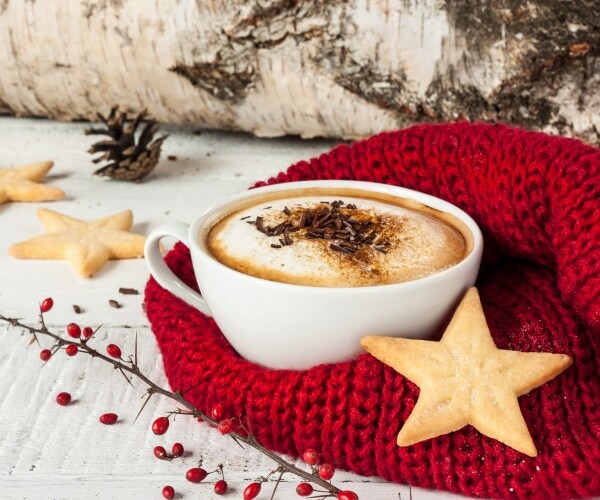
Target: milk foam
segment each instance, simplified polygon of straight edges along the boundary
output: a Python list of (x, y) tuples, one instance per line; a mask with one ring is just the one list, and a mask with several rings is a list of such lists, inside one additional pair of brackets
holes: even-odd
[[(303, 285), (333, 287), (350, 287), (380, 285), (414, 280), (440, 271), (456, 264), (465, 256), (466, 249), (464, 237), (457, 229), (426, 213), (372, 199), (319, 195), (315, 196), (301, 196), (269, 201), (242, 209), (226, 217), (211, 230), (208, 240), (211, 253), (224, 264), (243, 273), (270, 280)], [(270, 246), (279, 243), (278, 237), (270, 237), (256, 229), (256, 225), (250, 224), (258, 216), (263, 218), (264, 224), (272, 227), (289, 218), (283, 211), (286, 207), (290, 210), (323, 206), (322, 201), (332, 202), (341, 198), (345, 204), (354, 204), (358, 215), (378, 219), (380, 231), (389, 243), (384, 254), (371, 247), (362, 248), (354, 254), (346, 254), (330, 250), (331, 241), (308, 239), (302, 231), (289, 233), (294, 243), (277, 249)]]

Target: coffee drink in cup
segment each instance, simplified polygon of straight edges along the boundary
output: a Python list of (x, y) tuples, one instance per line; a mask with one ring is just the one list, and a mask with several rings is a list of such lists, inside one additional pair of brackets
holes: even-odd
[(241, 206), (237, 206), (218, 220), (202, 235), (211, 254), (223, 264), (239, 272), (262, 279), (297, 285), (324, 287), (361, 287), (393, 284), (419, 279), (447, 269), (462, 261), (471, 252), (473, 244), (471, 232), (457, 217), (426, 206), (416, 201), (386, 194), (350, 189), (313, 189), (291, 190), (248, 200)]
[[(158, 284), (195, 309), (211, 317), (238, 354), (247, 360), (274, 369), (304, 369), (323, 363), (333, 363), (352, 359), (361, 353), (360, 338), (369, 334), (427, 339), (439, 328), (463, 294), (476, 280), (483, 249), (483, 237), (474, 220), (457, 207), (438, 198), (404, 188), (360, 181), (324, 180), (276, 184), (238, 193), (207, 209), (190, 224), (172, 220), (149, 233), (145, 248), (146, 262)], [(190, 286), (173, 273), (163, 258), (160, 242), (163, 237), (174, 237), (189, 248), (197, 288)]]

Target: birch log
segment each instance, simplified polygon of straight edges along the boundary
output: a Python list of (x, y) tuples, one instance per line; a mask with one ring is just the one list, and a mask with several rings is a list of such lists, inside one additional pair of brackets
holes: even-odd
[(290, 134), (355, 138), (417, 122), (461, 119), (505, 121), (541, 130), (575, 136), (596, 144), (600, 138), (600, 9), (595, 0), (307, 0), (0, 0), (0, 113), (51, 117), (62, 120), (95, 119), (97, 111), (106, 112), (114, 103), (129, 111), (148, 110), (158, 121), (251, 132), (262, 137)]

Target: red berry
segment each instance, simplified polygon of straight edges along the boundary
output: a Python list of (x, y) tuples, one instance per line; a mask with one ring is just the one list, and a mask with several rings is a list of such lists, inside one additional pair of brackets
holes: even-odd
[(99, 418), (99, 422), (106, 425), (112, 425), (117, 421), (118, 417), (118, 415), (114, 413), (105, 413), (107, 414), (102, 414)]
[(172, 453), (173, 457), (179, 457), (183, 455), (184, 453), (184, 448), (182, 444), (177, 442), (173, 444), (172, 449)]
[(197, 467), (195, 468), (189, 469), (186, 473), (186, 479), (191, 482), (194, 483), (198, 483), (205, 479), (208, 474), (207, 471), (202, 468)]
[(218, 403), (217, 403), (213, 405), (211, 412), (211, 416), (214, 420), (219, 421), (223, 419), (224, 417), (224, 409), (222, 404)]
[(154, 421), (152, 425), (152, 429), (153, 433), (157, 435), (161, 435), (165, 434), (169, 427), (169, 421), (167, 417), (159, 417)]
[(169, 485), (168, 485), (164, 487), (163, 486), (162, 493), (163, 497), (168, 500), (174, 499), (175, 495), (175, 491), (173, 487)]
[(261, 484), (257, 482), (255, 482), (250, 484), (244, 489), (243, 496), (244, 500), (251, 500), (257, 497), (261, 490)]
[(81, 329), (79, 325), (75, 323), (69, 323), (67, 326), (67, 332), (70, 337), (75, 338), (79, 338), (81, 335)]
[(51, 298), (47, 298), (42, 301), (42, 302), (40, 306), (41, 313), (45, 313), (51, 310), (53, 306), (53, 299)]
[(228, 485), (226, 481), (222, 479), (219, 479), (214, 485), (214, 490), (215, 494), (220, 495), (224, 495), (228, 490)]
[(223, 434), (228, 434), (234, 431), (235, 427), (235, 420), (233, 419), (224, 419), (219, 422), (217, 427), (219, 431)]
[(88, 326), (87, 326), (83, 328), (82, 333), (82, 334), (84, 338), (88, 339), (92, 336), (94, 332), (92, 328)]
[(69, 344), (66, 348), (66, 354), (69, 356), (75, 356), (78, 352), (78, 346), (74, 344)]
[(112, 357), (117, 359), (121, 357), (121, 350), (117, 345), (113, 344), (109, 344), (106, 349), (108, 355)]
[(319, 460), (319, 453), (313, 449), (308, 449), (304, 451), (303, 455), (303, 459), (307, 464), (312, 466), (317, 464)]
[(311, 484), (306, 482), (303, 482), (298, 484), (296, 488), (296, 492), (298, 496), (304, 497), (308, 496), (313, 493), (313, 488)]
[(68, 405), (71, 401), (71, 396), (69, 393), (65, 392), (60, 392), (56, 397), (56, 401), (59, 405), (64, 406)]
[(250, 483), (246, 488), (244, 491), (244, 500), (252, 500), (252, 499), (257, 497), (260, 492), (261, 487), (260, 483)]
[(330, 480), (333, 476), (335, 472), (335, 468), (330, 464), (329, 463), (325, 463), (319, 466), (319, 475), (322, 479), (326, 480)]
[(357, 494), (352, 491), (346, 490), (342, 491), (340, 491), (337, 495), (337, 500), (359, 500), (359, 498)]
[(153, 450), (155, 457), (159, 459), (163, 459), (167, 458), (167, 453), (164, 447), (162, 446), (155, 446)]
[(46, 362), (47, 361), (51, 358), (51, 351), (48, 349), (42, 349), (44, 350), (40, 351), (40, 358), (41, 360)]

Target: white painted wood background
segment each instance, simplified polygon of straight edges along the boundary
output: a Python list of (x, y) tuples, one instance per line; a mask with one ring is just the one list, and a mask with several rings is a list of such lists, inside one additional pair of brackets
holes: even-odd
[[(92, 326), (102, 325), (94, 344), (105, 345), (110, 339), (121, 346), (125, 354), (132, 353), (136, 332), (142, 369), (153, 380), (166, 385), (160, 354), (141, 307), (143, 288), (149, 276), (142, 259), (110, 262), (90, 280), (79, 279), (64, 261), (30, 261), (13, 259), (6, 254), (9, 245), (44, 232), (34, 213), (40, 205), (78, 217), (92, 219), (130, 208), (134, 213), (134, 231), (145, 234), (165, 221), (178, 220), (191, 221), (197, 213), (228, 195), (245, 189), (257, 180), (272, 176), (297, 160), (311, 157), (332, 148), (333, 141), (304, 141), (297, 139), (262, 140), (246, 135), (171, 129), (163, 150), (163, 159), (153, 174), (142, 184), (121, 183), (91, 177), (93, 166), (85, 150), (94, 139), (83, 135), (85, 124), (59, 124), (47, 121), (0, 118), (0, 167), (15, 166), (32, 161), (53, 160), (56, 164), (46, 181), (66, 191), (66, 200), (49, 203), (8, 203), (0, 206), (0, 313), (34, 323), (39, 301), (52, 295), (56, 306), (45, 316), (51, 329), (62, 332), (70, 321)], [(145, 387), (134, 380), (135, 390), (107, 364), (81, 354), (71, 358), (59, 352), (45, 367), (39, 359), (39, 347), (29, 346), (29, 335), (0, 324), (0, 499), (160, 499), (162, 486), (172, 484), (180, 498), (240, 498), (245, 485), (273, 468), (272, 463), (254, 450), (242, 451), (232, 440), (193, 420), (178, 419), (165, 436), (154, 436), (149, 428), (153, 419), (175, 408), (168, 400), (155, 396), (134, 426), (132, 422), (140, 406)], [(336, 485), (356, 491), (362, 500), (450, 500), (454, 495), (401, 486), (338, 471), (334, 477)], [(218, 497), (212, 493), (213, 475), (198, 486), (185, 481), (184, 472), (202, 459), (208, 471), (222, 461), (232, 493), (226, 497)], [(189, 450), (185, 458), (168, 462), (155, 459), (151, 450), (160, 443), (168, 449), (178, 440)], [(275, 498), (298, 498), (293, 491), (298, 481), (293, 478), (281, 486)], [(120, 422), (111, 427), (99, 425), (98, 416), (107, 412), (118, 413)], [(56, 393), (70, 391), (75, 401), (67, 408), (55, 404)], [(119, 286), (139, 289), (140, 296), (118, 294)], [(271, 486), (265, 485), (259, 499), (270, 499)], [(120, 310), (107, 305), (110, 298), (124, 305)], [(76, 316), (71, 305), (78, 304), (84, 311)], [(177, 155), (177, 161), (167, 161), (167, 155)]]

